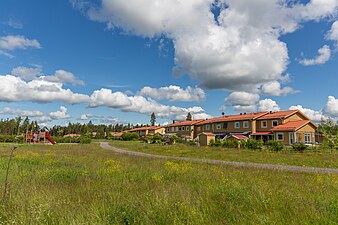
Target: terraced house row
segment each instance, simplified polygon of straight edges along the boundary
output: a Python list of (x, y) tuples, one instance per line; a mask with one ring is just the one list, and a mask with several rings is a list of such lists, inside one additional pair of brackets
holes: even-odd
[(298, 110), (286, 110), (288, 111), (247, 113), (232, 115), (228, 115), (216, 118), (201, 120), (197, 120), (177, 122), (170, 124), (165, 127), (165, 131), (166, 135), (174, 135), (189, 140), (194, 139), (200, 135), (215, 136), (220, 138), (229, 137), (238, 139), (251, 138), (258, 140), (262, 140), (266, 142), (270, 140), (276, 140), (281, 142), (285, 145), (291, 145), (296, 142), (305, 143), (313, 143), (317, 142), (316, 132), (317, 126), (304, 114)]

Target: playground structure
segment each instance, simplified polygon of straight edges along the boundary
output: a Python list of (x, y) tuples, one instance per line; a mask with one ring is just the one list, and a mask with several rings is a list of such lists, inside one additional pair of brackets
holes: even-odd
[(55, 144), (57, 144), (51, 137), (49, 133), (49, 132), (44, 131), (44, 132), (39, 131), (41, 132), (26, 132), (24, 139), (24, 143), (29, 144), (35, 144), (40, 143), (45, 144), (50, 143), (54, 145)]

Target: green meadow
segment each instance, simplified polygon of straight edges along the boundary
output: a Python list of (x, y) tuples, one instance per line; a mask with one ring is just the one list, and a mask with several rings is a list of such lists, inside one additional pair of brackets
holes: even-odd
[[(0, 194), (0, 224), (172, 224), (338, 224), (338, 175), (282, 171), (247, 168), (159, 159), (143, 158), (115, 153), (111, 151), (100, 149), (98, 142), (86, 145), (58, 145), (54, 146), (32, 145), (21, 145), (16, 151), (9, 172), (9, 189), (4, 199), (2, 193), (11, 145), (0, 146)], [(169, 150), (167, 146), (156, 146), (120, 141), (119, 146), (131, 149), (157, 153), (161, 150), (166, 154), (199, 157), (203, 156), (213, 158), (218, 154), (224, 159), (240, 161), (248, 161), (253, 159), (257, 162), (281, 163), (281, 153), (255, 152), (236, 153), (219, 149), (198, 149), (199, 152), (183, 148), (179, 145), (172, 147), (180, 151)], [(327, 157), (316, 153), (310, 156), (304, 155), (306, 160), (301, 161), (297, 154), (283, 155), (285, 164), (292, 164), (292, 160), (313, 166), (337, 167), (337, 155), (329, 153)], [(280, 157), (275, 161), (271, 158)]]

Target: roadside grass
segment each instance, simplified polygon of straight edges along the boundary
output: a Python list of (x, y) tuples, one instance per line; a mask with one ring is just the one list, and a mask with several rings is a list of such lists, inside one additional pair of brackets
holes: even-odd
[(291, 151), (285, 151), (275, 152), (268, 150), (257, 150), (229, 149), (221, 147), (200, 147), (183, 144), (168, 145), (150, 144), (144, 143), (137, 141), (111, 141), (110, 144), (118, 148), (153, 154), (172, 156), (209, 159), (213, 159), (230, 161), (243, 162), (263, 163), (284, 165), (303, 166), (313, 167), (334, 168), (338, 168), (338, 151), (329, 152), (329, 151), (318, 152), (310, 151), (302, 153)]
[[(5, 202), (0, 202), (0, 224), (166, 224), (338, 224), (338, 176), (333, 174), (318, 174), (232, 167), (224, 165), (215, 165), (159, 159), (143, 158), (115, 153), (111, 151), (101, 149), (97, 143), (86, 145), (68, 145), (46, 146), (40, 145), (20, 146), (15, 154), (9, 177), (10, 187), (9, 199)], [(0, 184), (3, 182), (10, 147), (0, 147)]]

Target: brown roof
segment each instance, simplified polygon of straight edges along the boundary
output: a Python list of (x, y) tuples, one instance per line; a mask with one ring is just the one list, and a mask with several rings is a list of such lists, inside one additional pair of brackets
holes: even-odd
[(197, 125), (201, 125), (211, 123), (223, 122), (230, 121), (234, 121), (247, 120), (256, 119), (262, 116), (263, 116), (269, 112), (257, 112), (255, 113), (239, 114), (233, 115), (229, 115), (216, 118), (215, 118), (204, 120), (197, 124)]
[(259, 120), (266, 119), (284, 118), (286, 118), (300, 111), (298, 110), (284, 110), (286, 111), (282, 111), (272, 112), (267, 114), (259, 118)]
[(267, 131), (269, 132), (257, 132), (250, 134), (253, 135), (270, 135), (273, 133), (271, 132)]
[(302, 127), (310, 123), (316, 127), (315, 123), (314, 125), (310, 120), (301, 120), (299, 121), (290, 121), (284, 124), (280, 125), (277, 126), (271, 129), (273, 131), (293, 131), (297, 130)]
[(204, 120), (200, 119), (198, 120), (194, 120), (188, 121), (190, 120), (185, 121), (177, 122), (167, 125), (167, 127), (171, 127), (182, 126), (187, 126), (191, 125), (190, 126), (202, 121)]
[(203, 132), (199, 134), (198, 133), (198, 137), (200, 135), (212, 136), (216, 136), (217, 135), (211, 132)]
[(154, 130), (162, 128), (162, 126), (147, 126), (149, 127), (146, 126), (144, 127), (134, 128), (128, 131), (131, 132), (135, 131), (148, 130)]

